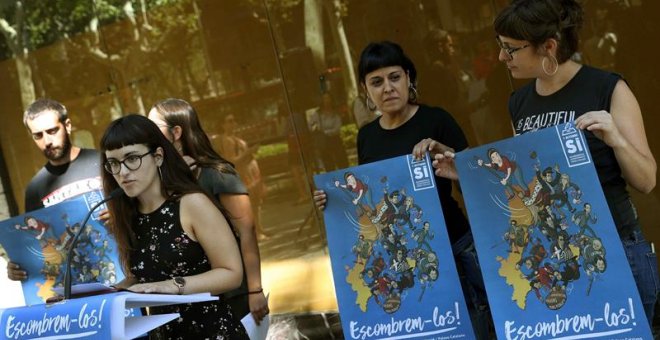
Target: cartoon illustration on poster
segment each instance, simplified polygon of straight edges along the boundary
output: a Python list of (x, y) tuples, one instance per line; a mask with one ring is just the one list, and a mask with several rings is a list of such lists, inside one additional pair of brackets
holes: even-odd
[(335, 286), (344, 333), (347, 339), (422, 337), (426, 339), (474, 338), (453, 257), (431, 167), (428, 158), (416, 162), (410, 155), (314, 176), (316, 187), (325, 190), (328, 200), (324, 216)]
[(71, 244), (72, 237), (79, 229), (83, 228), (73, 251), (72, 266), (72, 283), (98, 282), (109, 285), (119, 282), (124, 276), (120, 268), (114, 240), (107, 235), (107, 231), (98, 220), (98, 213), (103, 207), (96, 209), (86, 226), (79, 226), (91, 207), (102, 200), (102, 194), (98, 191), (93, 191), (55, 205), (18, 216), (0, 222), (0, 242), (10, 258), (28, 272), (28, 280), (22, 282), (23, 293), (27, 305), (44, 303), (48, 298), (56, 294), (51, 289), (63, 286), (67, 252)]
[(600, 337), (611, 339), (649, 339), (651, 335), (633, 277), (606, 202), (583, 134), (569, 123), (457, 153), (455, 160), (478, 253), (497, 334), (499, 339), (542, 339), (553, 338), (576, 339)]

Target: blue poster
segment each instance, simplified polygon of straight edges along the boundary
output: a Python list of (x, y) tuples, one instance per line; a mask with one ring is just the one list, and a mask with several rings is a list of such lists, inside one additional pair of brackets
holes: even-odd
[(316, 187), (325, 191), (329, 199), (324, 214), (328, 243), (335, 287), (345, 339), (399, 339), (406, 338), (437, 339), (474, 338), (470, 321), (457, 273), (437, 192), (432, 169), (428, 160), (414, 161), (409, 155), (314, 176)]
[[(65, 271), (65, 263), (72, 236), (81, 228), (80, 224), (91, 207), (103, 199), (101, 192), (92, 191), (52, 206), (11, 218), (0, 222), (0, 243), (12, 261), (18, 263), (28, 274), (28, 280), (21, 282), (26, 305), (43, 304), (48, 298), (56, 294), (51, 289), (63, 286)], [(108, 236), (106, 229), (98, 219), (98, 213), (106, 206), (101, 206), (92, 215), (88, 223), (84, 226), (73, 253), (72, 262), (72, 283), (99, 282), (108, 285), (121, 281), (124, 276), (120, 268), (114, 240)]]
[(652, 339), (634, 280), (606, 202), (583, 133), (569, 123), (457, 153), (455, 160), (480, 261), (498, 339), (576, 339), (595, 338), (618, 339)]

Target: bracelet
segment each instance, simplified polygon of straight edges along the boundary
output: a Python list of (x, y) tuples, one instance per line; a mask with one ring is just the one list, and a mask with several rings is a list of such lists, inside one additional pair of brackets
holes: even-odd
[(258, 289), (260, 290), (252, 291), (248, 291), (248, 294), (258, 294), (263, 292), (263, 288)]

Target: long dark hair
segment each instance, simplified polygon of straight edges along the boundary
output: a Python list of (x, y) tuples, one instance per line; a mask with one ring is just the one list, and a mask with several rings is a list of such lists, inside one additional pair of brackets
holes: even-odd
[[(105, 152), (109, 150), (115, 150), (126, 146), (140, 144), (146, 145), (150, 150), (154, 151), (160, 147), (163, 151), (163, 161), (160, 167), (161, 179), (161, 193), (164, 197), (181, 196), (190, 193), (204, 192), (198, 185), (194, 176), (186, 163), (173, 146), (161, 132), (157, 125), (144, 116), (131, 114), (111, 122), (100, 141), (101, 165), (105, 164), (107, 160)], [(117, 243), (120, 262), (125, 272), (129, 273), (130, 267), (129, 254), (135, 241), (135, 236), (132, 229), (137, 213), (137, 204), (135, 199), (124, 195), (107, 203), (113, 220), (108, 231), (114, 236)], [(102, 166), (102, 178), (104, 190), (106, 196), (119, 186), (113, 175), (105, 171)]]
[(169, 127), (180, 126), (182, 130), (181, 141), (183, 154), (192, 157), (200, 167), (213, 167), (222, 172), (236, 174), (233, 164), (224, 158), (215, 151), (206, 133), (202, 128), (195, 109), (187, 102), (183, 100), (174, 98), (167, 98), (155, 104), (152, 109), (156, 110), (163, 118)]
[(579, 31), (583, 22), (583, 11), (581, 5), (574, 0), (516, 0), (500, 12), (494, 22), (494, 28), (497, 34), (519, 40), (525, 40), (529, 42), (535, 47), (540, 47), (549, 37), (558, 40), (557, 61), (561, 64), (568, 60), (578, 50), (579, 38)]
[(412, 85), (417, 86), (417, 76), (416, 69), (412, 61), (406, 55), (401, 47), (396, 43), (389, 41), (383, 41), (379, 42), (373, 42), (367, 45), (363, 50), (360, 57), (358, 68), (359, 80), (364, 86), (366, 79), (366, 75), (374, 71), (384, 67), (395, 66), (400, 66), (407, 72)]

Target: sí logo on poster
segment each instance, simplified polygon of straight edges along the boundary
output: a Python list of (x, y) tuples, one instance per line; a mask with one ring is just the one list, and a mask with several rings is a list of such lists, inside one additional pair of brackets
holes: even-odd
[(573, 167), (590, 163), (590, 158), (586, 142), (584, 138), (584, 134), (574, 127), (574, 123), (567, 123), (560, 132), (560, 126), (555, 127), (556, 130), (561, 141), (561, 145), (569, 167)]
[(433, 175), (434, 173), (431, 167), (429, 162), (429, 158), (428, 153), (423, 159), (419, 160), (414, 159), (410, 154), (407, 157), (411, 178), (413, 185), (415, 191), (428, 189), (434, 187)]

